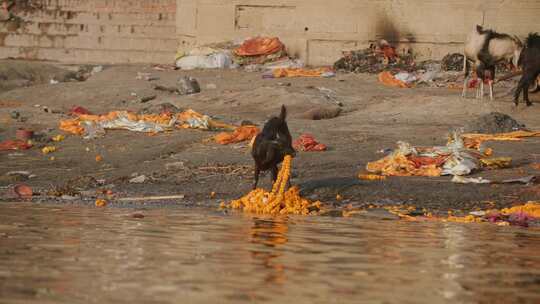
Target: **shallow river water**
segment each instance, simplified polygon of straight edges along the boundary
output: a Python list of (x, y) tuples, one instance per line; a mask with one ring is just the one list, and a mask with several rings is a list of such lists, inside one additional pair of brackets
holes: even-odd
[(0, 204), (0, 303), (288, 303), (540, 303), (540, 228), (501, 227), (490, 224), (469, 224), (430, 222), (383, 221), (371, 219), (319, 217), (266, 218), (236, 214), (224, 214), (216, 210), (183, 208), (143, 210), (144, 218), (133, 218), (134, 209), (24, 204)]

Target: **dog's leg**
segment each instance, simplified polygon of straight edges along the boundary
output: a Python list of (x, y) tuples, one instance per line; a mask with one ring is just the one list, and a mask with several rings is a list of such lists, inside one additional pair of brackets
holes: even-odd
[(278, 168), (277, 166), (273, 166), (271, 169), (272, 177), (272, 182), (275, 183), (277, 179), (278, 173)]
[(259, 179), (260, 171), (259, 167), (256, 164), (254, 174), (254, 180), (253, 189), (254, 191), (257, 187)]

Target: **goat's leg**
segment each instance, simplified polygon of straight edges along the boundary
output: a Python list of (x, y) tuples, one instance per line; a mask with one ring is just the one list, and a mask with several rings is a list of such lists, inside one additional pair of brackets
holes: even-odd
[(479, 91), (480, 93), (480, 99), (483, 100), (484, 96), (484, 84), (483, 79), (480, 79)]
[(464, 82), (462, 92), (462, 98), (466, 98), (467, 88), (468, 90), (469, 74), (469, 68), (467, 64), (467, 58), (468, 57), (464, 56), (464, 65), (463, 69), (464, 73)]
[(489, 89), (490, 99), (492, 101), (494, 100), (493, 93), (493, 80), (489, 80), (488, 85), (489, 85)]
[(255, 166), (254, 176), (254, 180), (253, 189), (256, 189), (258, 184), (260, 172), (260, 169), (258, 165)]

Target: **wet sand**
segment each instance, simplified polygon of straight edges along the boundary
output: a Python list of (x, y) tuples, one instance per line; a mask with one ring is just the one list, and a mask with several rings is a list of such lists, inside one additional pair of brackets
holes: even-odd
[[(376, 76), (364, 74), (339, 74), (334, 78), (261, 79), (262, 73), (231, 70), (179, 71), (154, 71), (150, 65), (109, 66), (86, 81), (51, 84), (47, 83), (0, 92), (0, 136), (2, 140), (14, 137), (16, 128), (29, 128), (50, 137), (64, 133), (58, 130), (59, 121), (68, 117), (63, 113), (75, 105), (80, 105), (95, 113), (105, 113), (112, 110), (136, 110), (163, 103), (171, 103), (183, 109), (190, 108), (229, 123), (239, 124), (243, 120), (249, 120), (261, 126), (268, 117), (278, 114), (280, 105), (285, 104), (289, 110), (289, 127), (294, 138), (308, 132), (330, 148), (326, 152), (300, 152), (293, 163), (293, 184), (300, 185), (305, 196), (322, 200), (330, 204), (364, 203), (391, 204), (404, 203), (435, 211), (454, 209), (469, 210), (490, 206), (505, 207), (517, 202), (540, 199), (540, 188), (536, 185), (464, 185), (450, 183), (450, 177), (393, 177), (383, 181), (361, 181), (356, 178), (358, 172), (364, 170), (366, 163), (383, 157), (376, 151), (394, 147), (398, 139), (422, 146), (444, 145), (450, 129), (461, 126), (483, 114), (495, 111), (507, 113), (531, 129), (540, 130), (540, 109), (538, 105), (527, 108), (522, 104), (516, 109), (506, 93), (509, 89), (495, 87), (497, 99), (493, 102), (488, 100), (462, 99), (459, 91), (445, 88), (428, 88), (400, 89), (384, 87), (377, 82)], [(194, 205), (217, 206), (220, 201), (238, 197), (250, 190), (252, 182), (252, 162), (247, 142), (224, 146), (206, 141), (218, 132), (191, 130), (182, 130), (150, 136), (140, 133), (119, 130), (107, 132), (105, 137), (89, 140), (70, 135), (63, 141), (55, 144), (59, 151), (44, 156), (37, 147), (26, 151), (0, 152), (0, 172), (26, 170), (37, 176), (24, 182), (40, 193), (83, 176), (105, 181), (101, 186), (82, 180), (77, 184), (85, 190), (83, 200), (58, 200), (58, 202), (93, 204), (96, 189), (109, 188), (119, 197), (184, 194), (184, 199), (151, 203), (147, 206)], [(540, 162), (539, 139), (532, 138), (521, 142), (499, 142), (487, 144), (495, 150), (494, 156), (508, 156), (513, 158), (512, 168), (480, 172), (474, 175), (498, 179), (540, 174), (531, 164)], [(313, 121), (302, 118), (303, 113), (317, 106), (335, 106), (334, 102), (325, 97), (317, 88), (323, 87), (335, 91), (337, 100), (343, 104), (341, 116), (333, 119)], [(178, 77), (187, 75), (194, 77), (200, 82), (202, 93), (183, 96), (153, 90), (153, 84), (174, 85)], [(0, 180), (3, 201), (14, 200), (9, 190), (17, 181), (3, 175)], [(149, 72), (161, 79), (152, 82), (136, 80), (137, 72)], [(130, 177), (145, 174), (149, 180), (142, 184), (129, 184)], [(134, 102), (139, 96), (157, 95), (156, 99), (146, 103)], [(18, 122), (9, 117), (12, 110), (18, 111), (27, 122)], [(270, 187), (269, 174), (262, 178), (262, 187)], [(540, 102), (540, 94), (531, 94), (532, 102)], [(34, 200), (51, 201), (50, 197), (35, 197)], [(339, 202), (334, 199), (338, 193), (345, 199)], [(129, 201), (111, 205), (133, 205)], [(102, 156), (103, 160), (96, 163), (96, 155)], [(44, 106), (53, 111), (44, 112)]]

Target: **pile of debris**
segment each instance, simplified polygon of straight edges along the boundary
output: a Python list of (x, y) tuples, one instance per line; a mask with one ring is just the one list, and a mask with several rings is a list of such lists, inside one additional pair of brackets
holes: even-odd
[(334, 67), (336, 70), (359, 73), (371, 73), (375, 74), (384, 71), (392, 70), (407, 71), (412, 71), (416, 70), (413, 54), (409, 52), (398, 55), (394, 47), (390, 45), (387, 41), (382, 40), (376, 45), (372, 44), (368, 49), (345, 52), (342, 58), (335, 62)]

